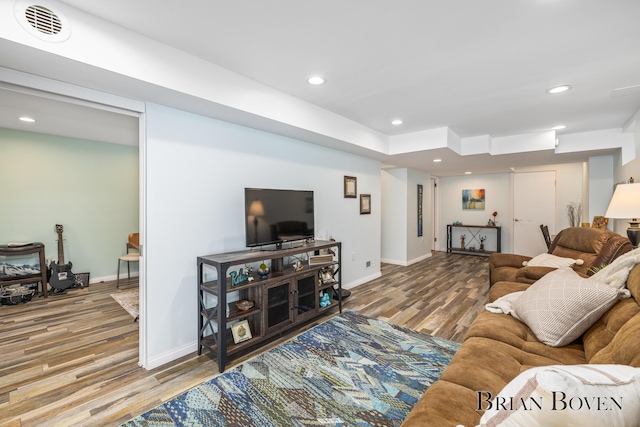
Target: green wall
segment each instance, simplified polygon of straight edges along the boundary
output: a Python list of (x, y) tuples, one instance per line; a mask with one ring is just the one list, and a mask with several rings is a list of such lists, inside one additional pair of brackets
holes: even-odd
[[(47, 261), (58, 260), (56, 224), (64, 225), (63, 241), (65, 261), (73, 263), (73, 273), (91, 272), (91, 282), (101, 279), (107, 280), (115, 278), (118, 257), (125, 253), (125, 243), (129, 233), (138, 231), (139, 182), (138, 147), (105, 143), (46, 135), (0, 128), (0, 244), (11, 242), (37, 241), (44, 242)], [(126, 275), (126, 263), (121, 266)]]

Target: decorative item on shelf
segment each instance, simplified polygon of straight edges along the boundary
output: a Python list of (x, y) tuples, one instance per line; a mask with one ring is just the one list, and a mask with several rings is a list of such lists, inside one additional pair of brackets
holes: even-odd
[(489, 219), (487, 226), (496, 226), (496, 218), (498, 214), (497, 210), (492, 213), (493, 219)]
[(468, 250), (473, 251), (477, 250), (476, 249), (475, 245), (471, 245), (473, 246), (469, 246), (468, 249)]
[(252, 336), (249, 324), (247, 320), (244, 320), (239, 322), (235, 323), (231, 326), (234, 342), (237, 344), (244, 341), (248, 340), (252, 338)]
[(258, 271), (256, 271), (259, 276), (264, 279), (267, 278), (270, 272), (270, 270), (265, 263), (261, 263), (257, 270)]
[(300, 260), (297, 260), (295, 264), (294, 265), (294, 269), (295, 271), (299, 271), (303, 269), (303, 266)]
[(250, 309), (254, 306), (254, 302), (253, 301), (245, 300), (241, 300), (236, 302), (236, 306), (239, 310), (244, 311), (246, 311)]
[(461, 234), (460, 241), (461, 241), (460, 245), (461, 249), (464, 249), (465, 247), (465, 242), (466, 236), (464, 233), (462, 236)]
[(592, 228), (598, 228), (604, 230), (608, 229), (607, 228), (608, 222), (608, 218), (607, 218), (603, 216), (594, 216), (592, 226)]
[(452, 224), (452, 225), (457, 226), (463, 225), (462, 224), (462, 222), (460, 221), (454, 221)]
[(331, 304), (330, 300), (330, 296), (328, 292), (324, 292), (320, 291), (320, 297), (319, 306), (323, 308), (328, 306)]
[(335, 273), (334, 274), (333, 266), (328, 266), (319, 270), (318, 273), (320, 282), (322, 285), (334, 283), (336, 282), (334, 275)]
[(579, 227), (581, 222), (582, 208), (582, 203), (579, 201), (576, 201), (567, 203), (567, 216), (571, 227)]
[(248, 274), (244, 273), (243, 267), (238, 270), (240, 271), (233, 271), (228, 274), (230, 274), (232, 286), (236, 286), (248, 280)]
[(484, 249), (484, 243), (487, 237), (485, 236), (487, 235), (481, 235), (479, 239), (480, 241), (480, 250), (483, 251)]
[(250, 282), (254, 281), (254, 278), (252, 274), (253, 270), (253, 267), (249, 264), (245, 264), (245, 269), (247, 276), (248, 276), (247, 281)]

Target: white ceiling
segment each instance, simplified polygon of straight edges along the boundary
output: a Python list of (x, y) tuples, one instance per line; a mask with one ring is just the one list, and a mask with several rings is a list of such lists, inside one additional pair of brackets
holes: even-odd
[[(561, 124), (568, 126), (558, 134), (624, 127), (640, 108), (640, 0), (396, 0), (327, 0), (320, 2), (293, 0), (258, 1), (186, 0), (171, 2), (116, 0), (107, 1), (67, 0), (63, 2), (223, 67), (391, 136), (447, 126), (461, 138), (488, 134), (493, 137), (541, 132)], [(486, 165), (486, 173), (517, 164), (554, 163), (585, 160), (593, 152), (559, 156), (547, 151), (538, 155), (480, 156), (464, 159), (454, 154), (454, 162), (432, 165), (433, 153), (392, 158), (392, 165), (421, 168), (442, 175), (462, 172), (465, 163)], [(313, 87), (304, 82), (307, 76), (319, 73), (328, 79), (324, 86)], [(547, 95), (544, 90), (559, 84), (571, 84), (573, 89), (563, 94)], [(402, 126), (392, 126), (391, 119), (404, 119)]]

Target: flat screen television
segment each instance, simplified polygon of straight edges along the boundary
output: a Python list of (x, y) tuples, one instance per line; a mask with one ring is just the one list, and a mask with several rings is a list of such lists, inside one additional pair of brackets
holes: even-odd
[(276, 249), (282, 248), (282, 243), (313, 238), (314, 234), (314, 195), (312, 191), (272, 189), (245, 188), (245, 224), (246, 246), (251, 247), (276, 244)]

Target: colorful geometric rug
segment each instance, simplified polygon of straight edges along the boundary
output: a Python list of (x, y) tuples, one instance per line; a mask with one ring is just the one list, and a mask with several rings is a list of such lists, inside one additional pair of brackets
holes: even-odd
[(345, 312), (173, 399), (122, 425), (125, 426), (270, 426), (399, 426), (426, 389), (440, 376), (458, 348), (459, 344), (360, 315), (354, 312)]

